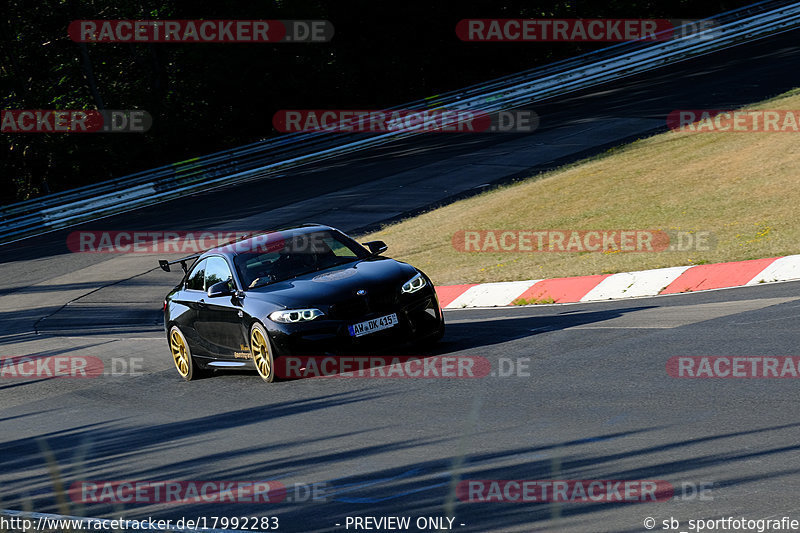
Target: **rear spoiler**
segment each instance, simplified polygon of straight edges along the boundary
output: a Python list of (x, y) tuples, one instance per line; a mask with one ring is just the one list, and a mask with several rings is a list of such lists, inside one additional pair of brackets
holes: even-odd
[(187, 262), (198, 258), (201, 254), (197, 254), (191, 255), (183, 258), (172, 261), (162, 260), (158, 260), (159, 266), (166, 272), (171, 272), (170, 266), (179, 262), (185, 274), (188, 270)]

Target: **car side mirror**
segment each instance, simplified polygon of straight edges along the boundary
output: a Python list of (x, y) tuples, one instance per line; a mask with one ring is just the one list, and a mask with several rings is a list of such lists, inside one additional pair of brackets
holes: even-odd
[(384, 252), (388, 249), (388, 245), (385, 242), (377, 240), (379, 241), (372, 241), (361, 244), (366, 247), (367, 247), (372, 255), (378, 255)]
[(211, 298), (229, 296), (233, 295), (234, 291), (231, 289), (229, 281), (223, 281), (213, 284), (207, 291), (207, 296)]

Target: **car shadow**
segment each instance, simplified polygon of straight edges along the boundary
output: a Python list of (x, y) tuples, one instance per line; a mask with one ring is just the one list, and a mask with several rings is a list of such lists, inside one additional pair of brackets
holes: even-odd
[[(449, 355), (466, 358), (476, 358), (470, 354), (459, 354), (471, 349), (499, 344), (546, 333), (609, 320), (630, 313), (658, 307), (651, 305), (642, 305), (609, 310), (587, 311), (563, 311), (553, 315), (487, 318), (479, 318), (446, 324), (445, 336), (438, 343), (426, 346), (404, 343), (377, 348), (365, 348), (319, 354), (304, 354), (296, 356), (285, 356), (276, 359), (276, 368), (284, 371), (277, 373), (281, 381), (337, 377), (354, 378), (372, 377), (385, 378), (398, 377), (413, 378), (419, 364), (414, 361), (430, 359), (438, 359), (434, 362), (428, 362), (425, 368), (442, 370), (441, 357)], [(256, 375), (255, 369), (215, 369), (215, 375), (250, 373)], [(472, 362), (478, 365), (475, 370), (480, 372), (492, 363), (482, 357)]]

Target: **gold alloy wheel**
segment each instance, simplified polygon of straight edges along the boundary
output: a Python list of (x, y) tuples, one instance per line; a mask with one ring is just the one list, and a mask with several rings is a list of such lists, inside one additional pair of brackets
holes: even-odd
[(170, 347), (176, 367), (180, 375), (185, 378), (189, 375), (191, 362), (189, 352), (184, 339), (182, 335), (178, 329), (174, 327), (173, 328), (170, 334)]
[(262, 331), (258, 326), (254, 326), (251, 332), (251, 337), (250, 344), (254, 363), (259, 374), (265, 381), (272, 381), (273, 372), (269, 342)]

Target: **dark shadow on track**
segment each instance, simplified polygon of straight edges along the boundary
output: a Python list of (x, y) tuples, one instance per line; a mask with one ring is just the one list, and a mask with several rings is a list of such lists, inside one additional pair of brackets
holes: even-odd
[[(320, 451), (294, 456), (281, 453), (294, 448), (308, 450), (335, 439), (363, 433), (366, 439), (373, 428), (315, 438), (291, 438), (277, 435), (262, 446), (220, 454), (213, 451), (212, 433), (223, 429), (245, 431), (248, 425), (306, 410), (374, 400), (373, 394), (350, 393), (325, 396), (291, 404), (277, 404), (270, 409), (246, 409), (187, 421), (138, 427), (120, 427), (115, 424), (99, 424), (42, 436), (64, 466), (77, 455), (85, 457), (83, 464), (72, 464), (62, 472), (66, 486), (81, 480), (198, 480), (198, 464), (203, 464), (203, 480), (265, 480), (300, 479), (323, 484), (324, 501), (287, 501), (257, 505), (245, 503), (174, 504), (156, 511), (144, 505), (126, 505), (126, 516), (172, 518), (203, 515), (232, 516), (279, 516), (284, 531), (332, 531), (333, 524), (353, 515), (392, 516), (442, 516), (451, 501), (458, 523), (465, 523), (464, 531), (494, 531), (506, 528), (537, 525), (558, 529), (558, 521), (596, 513), (632, 503), (509, 503), (465, 502), (455, 499), (453, 488), (459, 480), (557, 480), (561, 479), (652, 480), (684, 479), (696, 472), (708, 472), (707, 468), (725, 466), (735, 470), (738, 464), (780, 454), (796, 455), (800, 445), (753, 448), (738, 446), (736, 438), (761, 435), (767, 443), (771, 434), (800, 427), (795, 423), (641, 446), (636, 445), (646, 434), (671, 428), (651, 427), (551, 443), (544, 437), (534, 444), (492, 452), (469, 451), (443, 459), (421, 459), (399, 466), (381, 468), (375, 461), (379, 454), (413, 450), (435, 442), (449, 442), (458, 449), (461, 436), (432, 439), (410, 438), (379, 444), (368, 443), (347, 449), (337, 448), (332, 442)], [(4, 503), (14, 508), (31, 501), (40, 512), (59, 511), (46, 473), (33, 471), (43, 460), (34, 439), (20, 439), (6, 444), (3, 476), (13, 478), (5, 488)], [(346, 476), (331, 479), (304, 479), (312, 469), (360, 459), (364, 467)], [(800, 472), (800, 468), (787, 464), (787, 468), (754, 476), (730, 475), (714, 487), (754, 484)], [(107, 517), (120, 512), (120, 504), (78, 504), (71, 502), (75, 514)], [(156, 450), (173, 449), (176, 461), (167, 467), (153, 468), (138, 460)], [(181, 453), (181, 441), (208, 441), (208, 452), (188, 458)], [(626, 451), (596, 453), (584, 446), (593, 442), (617, 440)], [(715, 442), (716, 452), (708, 454), (694, 452), (696, 445)], [(221, 459), (242, 458), (237, 467), (218, 467)], [(648, 466), (628, 468), (632, 457), (643, 457)]]
[(441, 342), (437, 352), (441, 353), (497, 344), (528, 337), (538, 334), (566, 329), (572, 327), (604, 321), (620, 317), (629, 313), (655, 308), (654, 304), (608, 310), (574, 312), (576, 311), (553, 311), (558, 314), (543, 316), (531, 316), (515, 318), (489, 319), (476, 320), (472, 322), (447, 323), (445, 337)]

